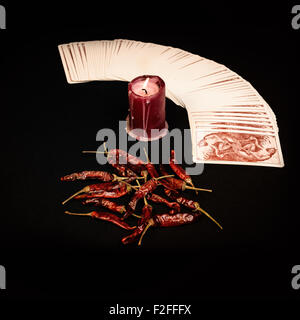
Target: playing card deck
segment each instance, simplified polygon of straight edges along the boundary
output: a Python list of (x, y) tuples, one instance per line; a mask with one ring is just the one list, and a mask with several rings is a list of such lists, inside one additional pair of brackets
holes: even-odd
[(122, 39), (80, 42), (64, 44), (58, 46), (67, 81), (71, 84), (92, 81), (103, 81), (116, 80), (129, 82), (136, 77), (145, 74), (156, 75), (162, 78), (166, 85), (166, 96), (176, 104), (187, 109), (191, 129), (193, 152), (193, 158), (194, 162), (253, 165), (283, 167), (284, 163), (278, 133), (276, 118), (271, 108), (250, 83), (223, 65), (202, 57), (177, 48), (150, 43)]

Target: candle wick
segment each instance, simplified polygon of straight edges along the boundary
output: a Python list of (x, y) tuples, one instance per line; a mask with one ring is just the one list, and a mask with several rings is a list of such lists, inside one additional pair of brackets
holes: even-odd
[(142, 88), (143, 91), (144, 89), (146, 96), (148, 93), (146, 89), (145, 89), (147, 86), (149, 79), (149, 77), (147, 77)]

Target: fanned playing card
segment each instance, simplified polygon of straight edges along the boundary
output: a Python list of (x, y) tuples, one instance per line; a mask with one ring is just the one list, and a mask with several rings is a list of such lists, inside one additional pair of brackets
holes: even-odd
[(59, 45), (58, 47), (67, 81), (69, 84), (91, 81), (107, 81), (111, 80), (130, 81), (136, 77), (145, 74), (156, 75), (162, 78), (166, 84), (166, 96), (179, 106), (187, 109), (191, 131), (193, 160), (200, 163), (236, 164), (283, 167), (284, 163), (278, 133), (276, 117), (271, 108), (250, 83), (223, 65), (195, 54), (173, 47), (124, 39), (116, 39), (114, 40), (106, 40), (68, 43)]

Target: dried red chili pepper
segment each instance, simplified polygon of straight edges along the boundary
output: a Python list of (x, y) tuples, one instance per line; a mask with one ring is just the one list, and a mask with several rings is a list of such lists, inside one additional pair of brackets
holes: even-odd
[[(168, 183), (172, 188), (167, 188), (174, 191), (180, 190), (183, 191), (187, 189), (195, 190), (200, 191), (212, 192), (212, 190), (210, 189), (199, 188), (193, 187), (188, 186), (185, 181), (175, 178), (171, 177), (166, 179)], [(162, 165), (160, 165), (160, 171), (162, 175), (168, 175), (168, 174), (164, 166)]]
[(171, 150), (170, 163), (169, 161), (170, 166), (174, 172), (179, 178), (185, 181), (185, 182), (193, 187), (194, 187), (191, 177), (187, 174), (185, 170), (180, 166), (176, 160), (175, 151), (173, 150)]
[(123, 181), (117, 183), (115, 182), (109, 183), (111, 182), (97, 184), (93, 184), (85, 187), (74, 194), (64, 201), (62, 203), (63, 205), (70, 200), (75, 197), (82, 193), (89, 193), (93, 195), (93, 197), (114, 198), (118, 198), (126, 194), (131, 191), (134, 187), (127, 183)]
[(164, 189), (165, 194), (170, 198), (175, 201), (179, 204), (180, 204), (194, 211), (196, 211), (199, 206), (200, 205), (196, 202), (190, 199), (183, 197), (177, 192), (173, 192), (170, 190)]
[[(185, 181), (181, 180), (180, 180), (173, 177), (166, 178), (166, 180), (171, 184), (175, 186), (176, 186), (177, 182), (176, 180), (182, 181), (182, 183)], [(164, 165), (162, 164), (159, 165), (160, 173), (163, 175), (167, 175), (169, 174), (166, 169)], [(179, 187), (178, 189), (180, 189)]]
[(113, 174), (103, 171), (84, 171), (77, 173), (73, 173), (60, 178), (61, 181), (69, 181), (82, 180), (93, 179), (97, 179), (101, 180), (105, 182), (111, 182), (125, 180), (125, 178), (121, 177), (116, 176), (118, 175)]
[(131, 226), (129, 225), (125, 222), (115, 215), (111, 213), (97, 211), (93, 211), (88, 213), (72, 213), (68, 211), (65, 211), (66, 214), (73, 215), (84, 216), (88, 216), (102, 220), (107, 221), (119, 226), (120, 227), (127, 230), (132, 230), (136, 228), (136, 226)]
[(159, 175), (154, 165), (151, 163), (145, 148), (144, 147), (144, 151), (147, 159), (147, 163), (145, 165), (147, 170), (149, 174), (152, 178), (158, 178), (159, 176)]
[[(179, 203), (175, 202), (170, 202), (166, 199), (156, 194), (152, 193), (147, 195), (147, 199), (154, 202), (155, 203), (162, 203), (173, 209), (174, 211), (171, 212), (178, 212), (180, 211), (180, 207)], [(171, 191), (170, 189), (169, 191)]]
[(148, 224), (147, 222), (137, 226), (135, 230), (130, 234), (127, 236), (126, 236), (121, 240), (123, 244), (129, 244), (134, 242), (137, 241), (138, 237), (142, 234), (145, 228), (146, 228)]
[(152, 215), (152, 206), (150, 206), (147, 202), (146, 198), (144, 198), (145, 205), (144, 206), (142, 210), (142, 217), (139, 221), (137, 228), (129, 235), (123, 238), (122, 241), (123, 244), (128, 244), (138, 240), (139, 236), (143, 233), (144, 229), (148, 226), (148, 221), (151, 219)]
[(199, 203), (181, 196), (180, 197), (179, 193), (175, 193), (169, 190), (165, 189), (164, 188), (165, 193), (173, 200), (174, 200), (178, 203), (194, 211), (199, 211), (203, 213), (210, 219), (215, 223), (217, 224), (220, 229), (223, 229), (221, 225), (213, 218), (203, 209), (200, 207)]
[[(110, 201), (106, 199), (108, 198), (97, 197), (97, 195), (95, 194), (82, 194), (75, 196), (74, 199), (84, 200), (81, 202), (84, 204), (95, 204), (96, 206), (101, 205), (115, 212), (117, 212), (123, 214), (127, 211), (126, 210), (125, 206), (121, 205), (118, 205), (111, 201), (110, 200), (111, 204), (108, 204), (107, 201), (105, 206), (103, 202), (98, 202), (98, 200), (103, 200)], [(140, 219), (142, 218), (141, 216), (133, 213), (132, 216), (133, 216)], [(116, 205), (115, 207), (113, 206)]]
[(143, 208), (142, 211), (142, 217), (139, 222), (139, 226), (140, 225), (149, 220), (152, 216), (152, 210), (153, 210), (152, 206), (147, 203), (146, 203)]
[(97, 179), (108, 182), (109, 181), (113, 181), (114, 178), (112, 174), (104, 171), (81, 171), (83, 172), (69, 174), (60, 178), (61, 181), (68, 181), (81, 180), (85, 180), (90, 178)]
[(202, 215), (201, 213), (197, 213), (193, 214), (189, 213), (177, 213), (175, 214), (165, 213), (163, 214), (157, 214), (152, 217), (139, 226), (134, 230), (132, 234), (122, 239), (123, 244), (128, 244), (137, 241), (138, 237), (140, 237), (138, 245), (141, 245), (142, 240), (145, 234), (150, 227), (172, 227), (190, 224), (197, 221)]
[(77, 195), (72, 198), (78, 200), (93, 199), (97, 199), (106, 198), (104, 199), (111, 198), (119, 198), (128, 193), (126, 190), (120, 189), (121, 190), (111, 191), (106, 191), (94, 193), (86, 193)]
[(168, 213), (165, 213), (161, 214), (157, 214), (155, 215), (143, 224), (143, 230), (141, 234), (140, 232), (140, 238), (138, 244), (139, 245), (141, 245), (142, 240), (145, 234), (150, 227), (172, 227), (184, 225), (193, 223), (199, 219), (202, 214), (200, 213), (193, 213), (195, 214), (187, 213), (178, 213), (172, 214)]
[(133, 165), (145, 165), (145, 162), (142, 160), (130, 154), (123, 150), (119, 149), (110, 149), (108, 153), (108, 157), (115, 158), (116, 159), (123, 158), (125, 161), (126, 159), (125, 163), (129, 163)]
[(146, 165), (147, 170), (149, 174), (152, 178), (156, 178), (160, 176), (159, 175), (154, 166), (151, 162), (148, 162)]
[(153, 223), (153, 226), (160, 227), (174, 227), (178, 226), (192, 223), (198, 220), (202, 215), (202, 213), (198, 212), (196, 213), (178, 213), (174, 215), (171, 215), (167, 213), (162, 214), (158, 214), (152, 217), (153, 222), (149, 221), (151, 223)]
[(89, 198), (91, 199), (86, 199), (81, 202), (84, 204), (93, 204), (97, 206), (102, 206), (112, 211), (123, 214), (124, 212), (125, 214), (126, 209), (124, 205), (119, 205), (116, 203), (107, 199), (103, 198)]

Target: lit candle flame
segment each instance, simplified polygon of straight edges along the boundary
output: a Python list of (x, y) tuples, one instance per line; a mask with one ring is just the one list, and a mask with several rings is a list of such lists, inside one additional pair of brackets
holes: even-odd
[(147, 85), (149, 81), (149, 77), (147, 77), (143, 85), (142, 89), (145, 90), (146, 90)]

